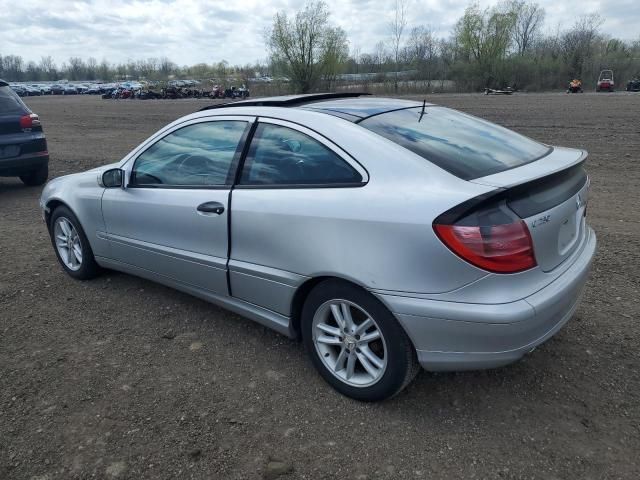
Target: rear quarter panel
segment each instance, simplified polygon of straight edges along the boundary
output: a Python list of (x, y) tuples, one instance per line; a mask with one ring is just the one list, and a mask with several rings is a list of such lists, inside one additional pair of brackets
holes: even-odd
[[(234, 189), (232, 198), (230, 270), (236, 269), (264, 278), (264, 266), (270, 271), (269, 280), (283, 283), (283, 293), (290, 292), (293, 281), (322, 276), (333, 276), (349, 280), (366, 288), (381, 291), (436, 293), (451, 291), (483, 277), (486, 273), (459, 259), (442, 244), (433, 231), (432, 222), (435, 217), (457, 204), (494, 188), (463, 181), (430, 164), (422, 158), (348, 121), (331, 119), (315, 124), (306, 120), (304, 124), (331, 139), (367, 170), (370, 179), (365, 186), (344, 188), (314, 188)], [(289, 314), (278, 304), (281, 313)], [(244, 298), (249, 301), (264, 300)]]

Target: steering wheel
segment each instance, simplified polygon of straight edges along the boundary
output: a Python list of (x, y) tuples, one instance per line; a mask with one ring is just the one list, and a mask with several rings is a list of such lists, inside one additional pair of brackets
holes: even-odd
[(206, 184), (205, 179), (210, 176), (212, 171), (215, 171), (216, 162), (207, 157), (200, 155), (193, 155), (186, 153), (179, 156), (176, 160), (178, 163), (177, 171), (179, 175), (186, 177), (194, 177), (198, 179), (202, 179), (202, 183)]

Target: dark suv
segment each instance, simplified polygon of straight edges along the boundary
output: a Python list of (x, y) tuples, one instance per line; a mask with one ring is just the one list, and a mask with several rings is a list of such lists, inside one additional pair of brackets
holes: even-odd
[(30, 110), (10, 87), (8, 83), (0, 79), (0, 176), (19, 176), (23, 183), (32, 186), (44, 184), (48, 177), (48, 168), (49, 156), (45, 136), (38, 116)]

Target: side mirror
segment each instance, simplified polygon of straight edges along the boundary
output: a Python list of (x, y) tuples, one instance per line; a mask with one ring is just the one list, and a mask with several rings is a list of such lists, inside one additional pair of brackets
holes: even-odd
[(124, 170), (117, 168), (104, 171), (100, 179), (100, 183), (102, 187), (107, 188), (123, 188)]

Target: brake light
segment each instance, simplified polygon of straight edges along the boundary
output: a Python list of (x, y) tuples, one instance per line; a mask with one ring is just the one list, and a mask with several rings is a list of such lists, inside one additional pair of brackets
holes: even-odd
[(512, 223), (484, 226), (434, 224), (434, 230), (443, 243), (458, 256), (472, 264), (482, 269), (497, 273), (517, 273), (535, 267), (537, 263), (535, 259), (532, 240), (527, 226), (523, 220), (517, 220)]
[(34, 127), (38, 127), (42, 125), (39, 119), (38, 115), (31, 113), (33, 114), (23, 115), (20, 119), (20, 129), (30, 129)]

